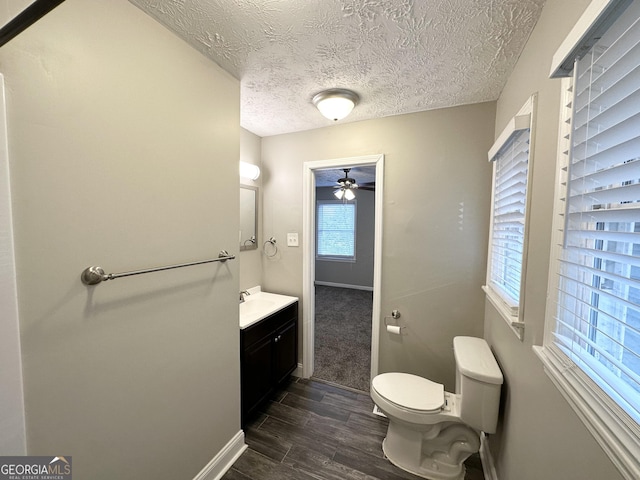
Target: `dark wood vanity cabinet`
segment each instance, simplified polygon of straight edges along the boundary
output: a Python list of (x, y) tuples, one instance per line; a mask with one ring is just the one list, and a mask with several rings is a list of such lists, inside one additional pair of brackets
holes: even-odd
[(291, 305), (242, 330), (240, 335), (241, 367), (241, 395), (242, 425), (244, 426), (247, 420), (262, 402), (266, 400), (274, 391), (278, 385), (288, 378), (297, 367), (298, 345), (297, 321), (298, 317), (298, 302)]

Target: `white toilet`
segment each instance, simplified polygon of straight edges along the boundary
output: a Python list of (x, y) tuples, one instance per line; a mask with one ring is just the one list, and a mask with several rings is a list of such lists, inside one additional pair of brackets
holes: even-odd
[(388, 432), (382, 445), (384, 453), (391, 462), (400, 468), (413, 474), (432, 480), (463, 480), (465, 473), (464, 461), (480, 448), (480, 431), (493, 434), (496, 428), (503, 375), (485, 339), (471, 337), (455, 337), (453, 343), (456, 365), (456, 394), (444, 391), (443, 385), (418, 376), (404, 373), (386, 373), (376, 376), (372, 381), (371, 398), (389, 420)]

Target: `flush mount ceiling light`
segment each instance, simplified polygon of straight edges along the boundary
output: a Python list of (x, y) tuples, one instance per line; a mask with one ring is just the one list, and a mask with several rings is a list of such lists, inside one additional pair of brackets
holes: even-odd
[(346, 117), (353, 109), (359, 100), (359, 96), (354, 92), (350, 90), (337, 88), (323, 91), (317, 94), (313, 97), (312, 102), (326, 118), (336, 121)]

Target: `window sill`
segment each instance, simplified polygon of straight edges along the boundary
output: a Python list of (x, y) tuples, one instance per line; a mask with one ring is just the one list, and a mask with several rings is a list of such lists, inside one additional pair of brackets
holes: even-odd
[(631, 426), (609, 406), (604, 395), (600, 396), (597, 388), (592, 383), (590, 379), (571, 363), (564, 361), (560, 354), (548, 347), (533, 346), (533, 350), (543, 363), (545, 372), (620, 472), (627, 479), (640, 479), (640, 434), (638, 425), (630, 419)]
[(356, 263), (356, 261), (355, 257), (350, 257), (328, 256), (316, 256), (316, 260), (319, 261), (333, 262), (352, 263)]
[(498, 294), (491, 288), (485, 285), (481, 287), (485, 293), (487, 298), (520, 341), (523, 341), (524, 337), (524, 322), (520, 321), (518, 316), (513, 314), (512, 310), (510, 308)]

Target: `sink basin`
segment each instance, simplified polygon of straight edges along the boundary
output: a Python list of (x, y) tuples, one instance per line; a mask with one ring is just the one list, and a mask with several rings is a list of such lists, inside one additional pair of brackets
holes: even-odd
[(239, 305), (239, 313), (240, 329), (244, 329), (289, 305), (293, 304), (299, 298), (290, 296), (271, 293), (261, 291), (257, 287), (248, 291), (252, 294), (245, 296), (245, 301)]
[(251, 315), (256, 313), (260, 313), (264, 311), (272, 311), (275, 304), (274, 302), (266, 299), (261, 298), (257, 298), (254, 300), (245, 300), (245, 302), (240, 304), (240, 316), (247, 315)]

